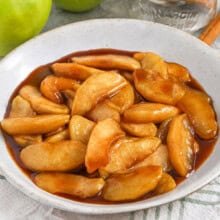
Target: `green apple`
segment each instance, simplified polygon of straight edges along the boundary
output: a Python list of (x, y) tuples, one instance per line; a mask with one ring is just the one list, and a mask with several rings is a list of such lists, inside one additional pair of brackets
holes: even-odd
[(84, 12), (92, 9), (99, 5), (102, 0), (54, 0), (55, 3), (57, 7), (61, 8), (68, 11), (77, 12)]
[(52, 0), (0, 0), (0, 56), (3, 56), (11, 50), (20, 44), (36, 35), (41, 31), (45, 24), (49, 16), (51, 9), (52, 4)]

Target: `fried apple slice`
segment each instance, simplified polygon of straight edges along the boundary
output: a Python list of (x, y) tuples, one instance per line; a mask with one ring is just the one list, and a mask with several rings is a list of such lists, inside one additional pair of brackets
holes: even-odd
[(90, 136), (91, 133), (95, 125), (96, 124), (92, 121), (88, 120), (88, 119), (81, 116), (75, 115), (71, 118), (69, 125), (69, 128), (70, 136), (72, 140), (80, 141), (85, 144), (87, 144), (89, 140)]
[(169, 129), (169, 125), (172, 120), (172, 118), (167, 118), (169, 119), (164, 120), (160, 125), (157, 132), (157, 137), (160, 138), (163, 144), (166, 144), (168, 131)]
[(71, 111), (73, 102), (75, 95), (75, 91), (71, 90), (65, 90), (61, 93), (63, 94), (66, 101), (66, 103), (69, 109), (70, 109)]
[(38, 187), (39, 187), (50, 193), (64, 193), (70, 195), (76, 196), (84, 199), (87, 198), (92, 197), (98, 194), (102, 189), (105, 183), (105, 181), (101, 178), (89, 178), (82, 176), (72, 174), (62, 173), (54, 172), (56, 173), (44, 172), (46, 173), (41, 173), (36, 175), (34, 179), (34, 181)]
[(69, 111), (69, 109), (64, 105), (57, 104), (43, 97), (40, 92), (36, 87), (28, 85), (25, 86), (20, 89), (19, 94), (30, 103), (32, 107), (37, 113), (44, 114), (67, 114)]
[(115, 105), (110, 99), (106, 99), (104, 100), (105, 104), (106, 104), (110, 107), (114, 109), (120, 113), (121, 110), (119, 106)]
[(79, 80), (85, 80), (92, 75), (102, 73), (104, 72), (101, 70), (89, 67), (75, 63), (56, 63), (51, 66), (53, 71), (56, 76), (60, 76), (74, 79)]
[(164, 173), (163, 173), (161, 178), (160, 181), (159, 181), (157, 186), (153, 193), (155, 195), (159, 195), (170, 191), (174, 189), (175, 187), (176, 189), (176, 183), (172, 176), (168, 175), (170, 174)]
[(135, 86), (138, 92), (146, 99), (150, 101), (155, 102), (166, 104), (174, 105), (184, 96), (185, 92), (184, 86), (183, 86), (178, 82), (173, 81), (169, 79), (163, 79), (157, 72), (146, 70), (139, 69), (134, 72), (134, 78)]
[(19, 95), (17, 96), (16, 96), (13, 100), (11, 104), (11, 108), (10, 110), (9, 117), (12, 118), (21, 117), (32, 116), (36, 115), (36, 114), (32, 108), (29, 102), (27, 101)]
[(123, 131), (121, 129), (118, 123), (112, 119), (109, 118), (102, 121), (98, 122), (92, 131), (88, 144), (87, 149), (85, 163), (87, 170), (88, 174), (93, 172), (99, 168), (104, 166), (108, 163), (109, 157), (109, 150), (113, 142), (114, 142), (121, 137), (125, 135)]
[(173, 167), (180, 176), (186, 176), (188, 173), (193, 167), (194, 154), (193, 149), (194, 151), (194, 145), (195, 141), (192, 133), (192, 129), (190, 125), (186, 114), (182, 114), (182, 115), (175, 116), (170, 123), (167, 139), (167, 143), (170, 160), (171, 163)]
[(162, 168), (159, 166), (149, 166), (147, 167), (141, 167), (123, 174), (117, 174), (113, 175), (109, 178), (108, 178), (104, 187), (102, 193), (103, 198), (108, 201), (126, 201), (133, 200), (137, 199), (154, 190), (156, 187), (162, 176)]
[(148, 53), (138, 53), (134, 54), (134, 58), (140, 61), (143, 69), (146, 70), (152, 70), (156, 72), (164, 79), (168, 79), (168, 70), (166, 62), (162, 59), (162, 57), (157, 54), (150, 52), (146, 52)]
[(120, 73), (128, 82), (133, 83), (133, 74), (130, 73), (132, 72), (128, 72), (124, 71), (125, 72), (120, 72)]
[(18, 135), (23, 134), (21, 135), (38, 134), (42, 134), (50, 132), (55, 130), (63, 126), (69, 122), (69, 115), (39, 115), (34, 117), (8, 118), (2, 120), (1, 125), (4, 131), (11, 135)]
[(162, 167), (164, 172), (170, 171), (171, 169), (171, 163), (170, 165), (168, 150), (166, 145), (161, 144), (156, 150), (156, 151), (152, 153), (152, 154), (147, 157), (142, 161), (138, 163), (133, 167), (134, 169), (140, 167), (148, 166), (152, 165), (156, 166), (160, 166)]
[(132, 106), (124, 112), (124, 117), (125, 121), (129, 122), (138, 123), (151, 123), (149, 122), (155, 123), (159, 123), (167, 119), (176, 115), (180, 113), (179, 109), (173, 106), (155, 103), (139, 103), (141, 104), (136, 104)]
[(190, 75), (188, 69), (185, 67), (179, 64), (175, 63), (171, 63), (167, 62), (168, 71), (169, 77), (178, 81), (185, 82), (187, 82), (191, 81)]
[(72, 90), (77, 90), (80, 86), (80, 84), (75, 80), (67, 78), (54, 76), (52, 75), (48, 75), (41, 81), (40, 90), (43, 95), (47, 98), (53, 102), (60, 104), (64, 102), (63, 97), (61, 91), (69, 89)]
[(20, 147), (24, 147), (34, 144), (41, 143), (42, 141), (42, 136), (40, 135), (14, 135), (13, 137), (16, 142)]
[(69, 139), (69, 131), (70, 130), (66, 129), (64, 130), (63, 130), (53, 135), (47, 137), (44, 141), (51, 143), (55, 143), (61, 141)]
[(43, 142), (39, 144), (31, 145), (27, 147), (22, 150), (20, 156), (21, 160), (27, 168), (33, 171), (65, 171), (72, 170), (78, 167), (83, 164), (85, 160), (86, 147), (87, 146), (78, 141), (69, 140), (67, 141), (62, 141), (54, 143)]
[(141, 67), (139, 62), (133, 58), (128, 56), (122, 55), (104, 54), (106, 55), (92, 55), (86, 56), (74, 57), (73, 56), (72, 61), (77, 63), (80, 64), (88, 66), (93, 67), (104, 69), (119, 69), (132, 71)]
[(211, 139), (215, 137), (217, 133), (217, 124), (214, 110), (208, 100), (209, 100), (205, 94), (199, 91), (193, 89), (187, 88), (185, 96), (178, 102), (178, 107), (184, 112), (188, 115), (189, 119), (192, 124), (194, 128), (196, 133), (203, 139)]
[(146, 102), (145, 98), (135, 89), (135, 102), (134, 103), (136, 104)]
[(193, 150), (194, 154), (195, 154), (199, 153), (200, 149), (199, 143), (195, 140), (194, 141)]
[(72, 114), (81, 115), (83, 115), (91, 110), (101, 99), (105, 98), (114, 94), (127, 84), (126, 80), (123, 77), (116, 73), (112, 72), (106, 72), (101, 74), (93, 75), (83, 82), (79, 89), (77, 90), (73, 103), (72, 110)]
[(159, 138), (153, 137), (148, 137), (146, 138), (141, 138), (137, 139), (131, 138), (127, 138), (119, 140), (111, 149), (109, 156), (109, 163), (104, 167), (99, 170), (101, 170), (107, 173), (112, 174), (110, 173), (115, 173), (127, 170), (135, 164), (143, 160), (148, 156), (154, 152), (156, 151), (156, 150), (159, 146), (161, 142)]
[[(30, 116), (35, 116), (36, 114), (33, 110), (29, 102), (24, 99), (20, 96), (18, 94), (13, 100), (11, 105), (11, 109), (9, 114), (9, 118), (23, 117)], [(20, 147), (24, 147), (28, 145), (38, 143), (42, 141), (42, 136), (40, 135), (15, 135), (13, 137), (16, 142)]]
[(98, 103), (93, 110), (90, 111), (86, 116), (90, 119), (96, 122), (109, 118), (111, 118), (118, 122), (120, 121), (120, 115), (118, 111), (115, 108), (111, 107), (112, 105), (108, 103), (111, 101), (105, 102), (106, 101), (99, 103)]
[(63, 127), (59, 127), (58, 129), (52, 131), (45, 134), (44, 135), (45, 138), (56, 135), (57, 134), (65, 130), (66, 129), (65, 126), (61, 126)]
[(127, 85), (121, 89), (120, 88), (119, 92), (110, 98), (110, 101), (115, 104), (115, 105), (119, 107), (120, 111), (119, 110), (120, 114), (121, 114), (133, 104), (134, 104), (135, 97), (134, 93), (134, 89), (133, 88), (129, 82), (127, 82)]
[(157, 130), (157, 128), (154, 123), (140, 123), (138, 124), (125, 122), (121, 122), (120, 124), (123, 129), (129, 134), (133, 136), (140, 137), (145, 137), (152, 136), (150, 137), (156, 136)]

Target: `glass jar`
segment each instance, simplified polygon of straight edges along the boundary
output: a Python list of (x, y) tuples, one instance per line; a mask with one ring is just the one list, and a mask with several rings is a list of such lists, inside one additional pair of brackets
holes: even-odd
[(111, 15), (110, 17), (127, 17), (134, 18), (143, 19), (156, 22), (161, 23), (175, 27), (186, 31), (191, 32), (198, 30), (203, 27), (215, 16), (216, 10), (217, 0), (105, 0), (103, 3), (103, 8), (108, 9)]

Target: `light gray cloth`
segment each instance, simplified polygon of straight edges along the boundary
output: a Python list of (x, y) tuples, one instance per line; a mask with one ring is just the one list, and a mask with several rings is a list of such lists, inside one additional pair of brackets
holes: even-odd
[[(0, 220), (71, 220), (103, 220), (101, 219), (110, 220), (183, 220), (215, 220), (220, 219), (220, 176), (203, 188), (192, 194), (180, 200), (158, 207), (140, 211), (123, 214), (94, 216), (76, 214), (55, 209), (41, 204), (26, 196), (7, 182), (4, 178), (0, 176)], [(91, 12), (79, 14), (73, 14), (53, 8), (49, 21), (44, 30), (45, 31), (73, 22), (94, 18), (110, 17), (107, 13), (99, 7)], [(220, 50), (220, 39), (213, 46)]]

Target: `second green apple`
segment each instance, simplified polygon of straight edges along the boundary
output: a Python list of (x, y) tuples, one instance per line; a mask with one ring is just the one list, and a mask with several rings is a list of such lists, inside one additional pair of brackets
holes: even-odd
[(61, 8), (68, 11), (77, 12), (83, 12), (88, 11), (94, 8), (100, 4), (102, 0), (54, 0), (55, 3), (57, 7)]

